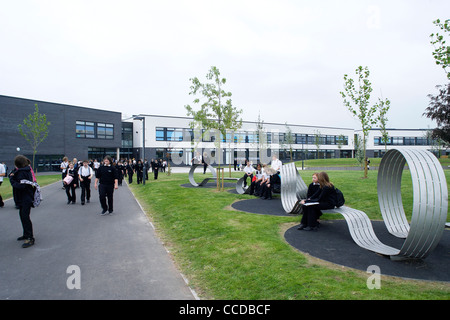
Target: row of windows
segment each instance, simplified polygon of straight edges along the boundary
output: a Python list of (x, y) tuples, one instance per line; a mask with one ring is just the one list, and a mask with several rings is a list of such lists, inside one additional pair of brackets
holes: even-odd
[[(412, 145), (423, 146), (430, 145), (433, 143), (432, 139), (429, 139), (425, 137), (388, 137), (386, 145)], [(382, 137), (374, 137), (374, 145), (378, 145), (382, 146), (386, 144), (382, 141)]]
[(96, 122), (82, 121), (76, 121), (76, 138), (101, 139), (114, 139), (114, 125), (112, 124)]
[[(329, 135), (300, 134), (292, 133), (292, 144), (331, 145), (348, 145), (348, 136), (339, 135), (341, 136)], [(194, 133), (193, 129), (179, 128), (168, 128), (156, 127), (156, 141), (194, 141)], [(222, 137), (222, 142), (230, 141), (236, 143), (259, 143), (259, 135), (255, 132), (236, 132), (232, 134), (227, 132), (226, 137)], [(272, 143), (273, 135), (278, 134), (278, 143), (285, 143), (285, 133), (267, 133), (266, 140), (267, 143)], [(215, 142), (215, 137), (204, 135), (201, 142)]]

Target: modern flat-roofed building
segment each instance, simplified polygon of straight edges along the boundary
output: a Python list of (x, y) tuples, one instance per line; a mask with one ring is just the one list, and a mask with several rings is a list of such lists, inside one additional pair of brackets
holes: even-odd
[[(224, 136), (212, 131), (206, 131), (195, 126), (191, 128), (192, 118), (179, 116), (157, 115), (140, 115), (134, 118), (122, 119), (122, 114), (118, 112), (0, 95), (0, 162), (5, 162), (9, 168), (13, 169), (13, 159), (18, 154), (23, 154), (31, 158), (33, 151), (27, 141), (20, 135), (18, 127), (28, 115), (33, 113), (37, 103), (40, 114), (45, 114), (50, 124), (48, 138), (38, 147), (35, 162), (38, 171), (58, 171), (62, 158), (66, 155), (71, 161), (75, 156), (78, 160), (91, 159), (101, 160), (105, 155), (110, 155), (115, 159), (155, 159), (163, 159), (171, 161), (173, 165), (190, 165), (194, 156), (206, 153), (211, 163), (232, 164), (236, 159), (239, 164), (249, 158), (253, 163), (262, 162), (270, 162), (271, 155), (275, 154), (284, 162), (321, 158), (350, 158), (355, 156), (355, 139), (362, 135), (360, 130), (351, 128), (329, 127), (299, 124), (262, 123), (243, 121), (242, 127), (234, 132), (227, 132)], [(386, 148), (422, 148), (437, 153), (435, 141), (427, 137), (427, 129), (388, 129), (389, 139)], [(374, 129), (369, 132), (366, 149), (368, 157), (380, 157), (386, 152), (379, 129)], [(219, 140), (222, 154), (217, 153)], [(145, 155), (143, 155), (143, 137), (145, 141)]]
[[(190, 165), (192, 159), (198, 153), (202, 155), (205, 151), (208, 157), (212, 159), (214, 163), (218, 163), (219, 159), (215, 152), (218, 147), (218, 142), (220, 138), (220, 147), (223, 151), (220, 160), (221, 164), (233, 163), (235, 159), (241, 160), (249, 159), (254, 163), (269, 159), (272, 154), (276, 154), (281, 160), (290, 161), (292, 156), (293, 161), (304, 159), (318, 158), (329, 158), (352, 157), (354, 148), (354, 128), (321, 127), (293, 124), (262, 123), (262, 128), (258, 132), (257, 122), (243, 121), (242, 127), (234, 132), (227, 132), (225, 136), (212, 131), (205, 132), (202, 128), (191, 128), (192, 118), (186, 117), (151, 115), (139, 115), (145, 118), (145, 135), (141, 133), (144, 125), (143, 120), (133, 120), (133, 137), (135, 152), (138, 156), (142, 154), (143, 138), (145, 136), (145, 155), (148, 160), (155, 158), (169, 158), (176, 164)], [(260, 150), (267, 151), (261, 158)]]
[(0, 162), (5, 162), (9, 169), (13, 169), (13, 159), (18, 154), (23, 154), (31, 159), (33, 151), (28, 142), (20, 135), (18, 127), (28, 115), (34, 113), (36, 103), (40, 114), (45, 114), (50, 123), (48, 136), (38, 147), (35, 162), (35, 166), (38, 171), (58, 171), (62, 157), (67, 156), (71, 161), (75, 156), (79, 160), (100, 158), (107, 154), (116, 155), (121, 147), (122, 141), (122, 132), (121, 113), (90, 108), (5, 96), (0, 95)]

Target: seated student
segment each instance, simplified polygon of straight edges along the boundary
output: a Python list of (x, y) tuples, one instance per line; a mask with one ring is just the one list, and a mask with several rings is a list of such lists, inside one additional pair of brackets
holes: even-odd
[(265, 197), (266, 199), (267, 191), (268, 186), (270, 183), (270, 177), (273, 173), (274, 172), (272, 168), (266, 165), (264, 165), (263, 174), (262, 180), (261, 180), (259, 188), (259, 196), (264, 199)]
[(253, 174), (255, 170), (251, 164), (251, 162), (247, 160), (246, 167), (244, 169), (244, 187), (247, 186), (247, 178), (250, 178), (250, 182), (252, 180), (253, 176)]
[[(254, 186), (254, 190), (253, 194), (258, 197), (261, 196), (262, 186), (262, 185), (266, 178), (265, 174), (265, 170), (267, 167), (266, 163), (262, 165), (259, 165), (260, 171), (260, 173), (256, 175), (257, 179), (255, 181)], [(258, 171), (258, 167), (257, 165), (257, 169)]]
[(280, 183), (280, 178), (277, 171), (276, 171), (272, 168), (267, 168), (266, 170), (266, 174), (268, 177), (264, 183), (262, 183), (262, 187), (261, 196), (262, 199), (272, 199), (272, 194), (277, 184), (279, 187)]
[(272, 157), (271, 166), (275, 171), (279, 173), (281, 169), (282, 163), (277, 157), (278, 156), (274, 155)]
[(259, 163), (258, 163), (253, 177), (251, 180), (249, 195), (257, 195), (259, 190), (258, 191), (259, 184), (262, 178), (262, 173), (263, 173), (261, 164)]
[[(317, 230), (318, 223), (317, 220), (321, 214), (321, 210), (331, 209), (335, 207), (336, 201), (336, 191), (334, 185), (330, 181), (327, 172), (320, 172), (317, 177), (317, 181), (319, 184), (319, 189), (308, 199), (300, 201), (303, 206), (303, 214), (300, 225), (297, 230), (303, 230), (308, 231), (313, 230)], [(318, 203), (316, 204), (307, 205), (310, 203)]]

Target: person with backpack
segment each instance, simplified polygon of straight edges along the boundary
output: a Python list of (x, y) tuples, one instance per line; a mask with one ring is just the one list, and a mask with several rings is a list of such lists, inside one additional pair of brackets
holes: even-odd
[(332, 183), (330, 182), (328, 174), (325, 172), (320, 172), (317, 176), (317, 182), (319, 183), (319, 187), (317, 191), (308, 199), (301, 201), (303, 212), (300, 227), (299, 225), (298, 230), (302, 230), (306, 231), (317, 230), (318, 226), (318, 221), (317, 221), (321, 214), (321, 210), (334, 209), (336, 205), (337, 201), (336, 189)]
[(17, 205), (19, 208), (19, 214), (23, 230), (23, 235), (17, 239), (18, 241), (25, 240), (25, 241), (22, 245), (23, 248), (27, 248), (35, 244), (35, 240), (33, 230), (33, 226), (30, 217), (31, 208), (33, 207), (34, 195), (35, 190), (33, 185), (21, 183), (21, 180), (27, 180), (33, 183), (33, 176), (31, 172), (31, 169), (28, 158), (22, 155), (17, 155), (14, 160), (14, 164), (17, 169), (11, 173), (9, 177), (11, 185), (16, 192), (16, 197)]

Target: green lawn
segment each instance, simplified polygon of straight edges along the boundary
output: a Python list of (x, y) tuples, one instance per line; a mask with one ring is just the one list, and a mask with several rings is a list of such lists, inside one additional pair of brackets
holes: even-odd
[[(36, 179), (38, 183), (41, 187), (61, 180), (61, 174), (56, 173), (58, 174), (52, 175), (37, 175)], [(3, 199), (5, 200), (12, 197), (12, 187), (10, 183), (8, 178), (4, 178), (3, 181), (2, 185), (0, 187), (0, 195), (1, 193)]]
[[(321, 167), (359, 167), (359, 164), (355, 158), (337, 158), (335, 159), (317, 159), (307, 160), (303, 163), (306, 168)], [(370, 158), (370, 166), (374, 167), (378, 167), (381, 161), (381, 158)], [(450, 158), (440, 158), (439, 160), (442, 165), (447, 168), (450, 166)], [(303, 162), (299, 161), (296, 161), (296, 165), (301, 168)]]
[[(170, 177), (162, 173), (157, 181), (149, 180), (145, 186), (132, 184), (131, 188), (155, 226), (159, 235), (173, 256), (181, 271), (189, 279), (191, 287), (204, 299), (280, 299), (284, 300), (301, 299), (448, 299), (450, 295), (450, 284), (407, 280), (383, 276), (381, 290), (369, 290), (366, 285), (367, 273), (360, 271), (341, 267), (309, 257), (292, 248), (283, 238), (284, 231), (299, 222), (299, 217), (280, 217), (245, 213), (234, 210), (229, 206), (236, 200), (253, 198), (247, 195), (239, 195), (203, 188), (182, 188), (181, 184), (189, 183), (187, 174), (173, 174)], [(376, 184), (376, 171), (369, 171), (369, 179), (361, 179), (363, 171), (329, 171), (330, 178), (345, 194), (347, 205), (364, 210), (371, 219), (381, 219), (377, 201)], [(412, 199), (410, 193), (411, 183), (406, 173), (402, 185), (402, 191), (405, 210), (410, 215)], [(300, 173), (306, 183), (309, 183), (312, 171), (305, 171)], [(337, 215), (323, 215), (322, 219), (334, 219)], [(197, 174), (198, 182), (204, 175)], [(450, 177), (447, 170), (447, 182)], [(239, 175), (233, 172), (233, 176)]]

